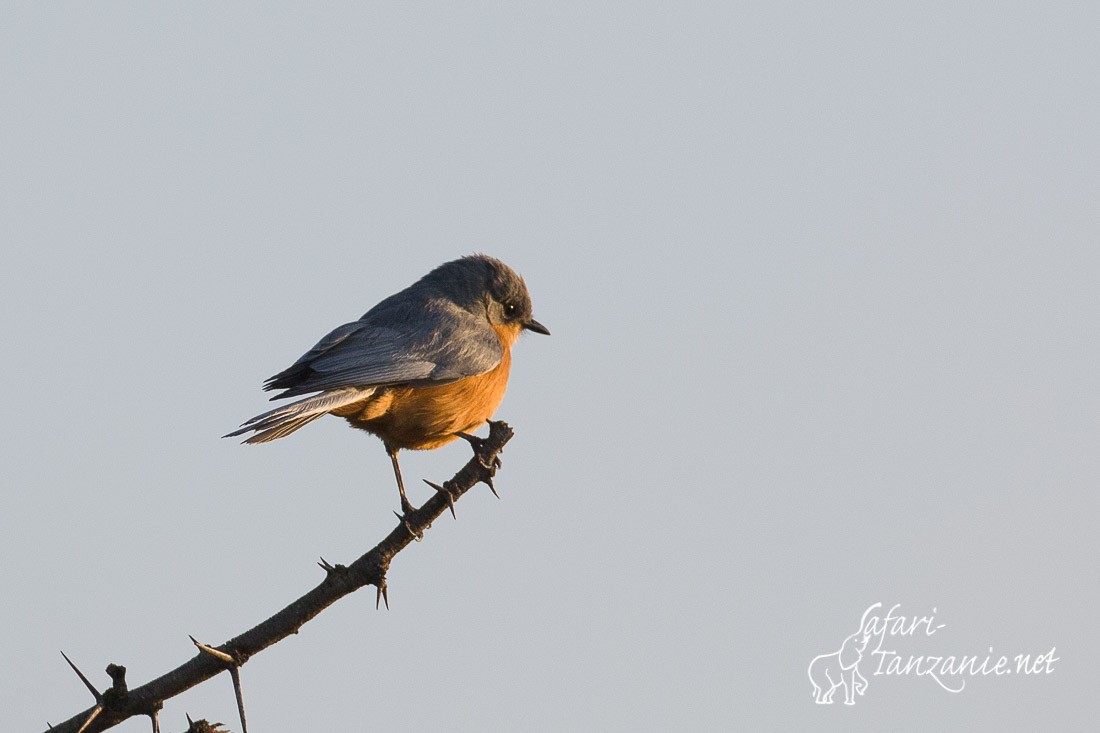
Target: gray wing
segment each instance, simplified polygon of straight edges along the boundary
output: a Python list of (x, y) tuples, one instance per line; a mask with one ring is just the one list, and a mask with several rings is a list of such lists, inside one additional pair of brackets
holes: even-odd
[(273, 399), (347, 387), (367, 387), (409, 383), (416, 384), (446, 383), (489, 371), (499, 363), (503, 355), (499, 339), (487, 321), (449, 303), (434, 303), (415, 312), (370, 312), (358, 321), (340, 326), (325, 337), (287, 369), (267, 380), (264, 390), (284, 390)]

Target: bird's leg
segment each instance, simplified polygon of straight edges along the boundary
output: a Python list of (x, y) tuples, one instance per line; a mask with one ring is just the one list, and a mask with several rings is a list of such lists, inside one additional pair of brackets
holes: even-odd
[(397, 456), (398, 450), (387, 447), (387, 452), (391, 459), (395, 474), (399, 490), (403, 515), (406, 517), (416, 510), (408, 500), (405, 491)]

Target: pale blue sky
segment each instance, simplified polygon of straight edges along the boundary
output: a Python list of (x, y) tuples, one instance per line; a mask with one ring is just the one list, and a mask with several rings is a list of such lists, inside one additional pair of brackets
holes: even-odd
[[(392, 565), (390, 611), (376, 611), (370, 590), (345, 599), (242, 671), (255, 730), (1072, 730), (1094, 725), (1099, 639), (1094, 619), (1100, 379), (1100, 141), (1099, 12), (1093, 5), (816, 3), (252, 5), (119, 3), (110, 5), (32, 4), (2, 10), (0, 104), (0, 326), (6, 418), (0, 428), (1, 705), (11, 730), (43, 730), (91, 702), (58, 653), (61, 648), (102, 686), (107, 662), (124, 663), (137, 686), (192, 656), (188, 634), (221, 644), (321, 581), (315, 559), (350, 562), (391, 529), (397, 500), (380, 442), (328, 417), (284, 441), (248, 448), (218, 437), (266, 406), (260, 384), (324, 335), (444, 261), (478, 250), (500, 257), (526, 276), (538, 318), (554, 333), (517, 344), (509, 393), (498, 414), (517, 429), (497, 483), (502, 501), (479, 489)], [(812, 657), (835, 650), (876, 600), (946, 624), (924, 647), (894, 639), (907, 654), (1041, 653), (1056, 645), (1060, 659), (1050, 676), (974, 678), (955, 696), (923, 678), (875, 676), (855, 707), (814, 705), (806, 669)], [(167, 702), (162, 729), (183, 730), (185, 712), (237, 725), (228, 677)], [(409, 484), (449, 477), (468, 457), (463, 445), (402, 457)]]

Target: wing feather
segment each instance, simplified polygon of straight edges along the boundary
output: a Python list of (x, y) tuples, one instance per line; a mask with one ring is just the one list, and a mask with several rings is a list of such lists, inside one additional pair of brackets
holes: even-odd
[(402, 384), (440, 384), (487, 372), (500, 363), (503, 353), (499, 339), (487, 321), (451, 303), (438, 301), (416, 310), (409, 310), (400, 307), (384, 308), (385, 301), (358, 321), (340, 326), (327, 335), (290, 367), (269, 379), (264, 388), (270, 390), (283, 390), (275, 399), (321, 391), (351, 387), (360, 388)]

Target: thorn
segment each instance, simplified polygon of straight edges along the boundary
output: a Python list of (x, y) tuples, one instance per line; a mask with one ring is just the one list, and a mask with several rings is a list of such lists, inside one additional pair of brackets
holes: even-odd
[(83, 733), (93, 721), (97, 718), (104, 708), (102, 704), (97, 704), (97, 705), (89, 716), (78, 730), (77, 733)]
[(499, 501), (500, 497), (496, 490), (494, 485), (492, 475), (486, 475), (481, 479), (490, 489), (495, 497), (496, 497)]
[[(102, 703), (102, 695), (92, 684), (88, 679), (65, 654), (62, 650), (62, 655), (73, 670), (78, 676), (95, 698), (96, 703)], [(94, 714), (98, 716), (98, 712)]]
[(388, 611), (390, 608), (388, 600), (388, 585), (384, 577), (377, 587), (376, 600), (376, 610), (378, 610), (381, 601), (384, 600)]
[(241, 722), (242, 733), (247, 733), (247, 728), (243, 695), (240, 678), (239, 667), (233, 666), (230, 670), (235, 692), (240, 720)]
[[(189, 715), (185, 713), (189, 726), (186, 733), (216, 733), (223, 730), (220, 722), (211, 724), (203, 718), (198, 721), (192, 720)], [(223, 732), (228, 733), (228, 731)]]
[(455, 507), (452, 494), (448, 489), (425, 479), (423, 479), (425, 483), (438, 492), (442, 492), (447, 497), (449, 508), (453, 518), (457, 520), (455, 512)]
[(330, 575), (334, 573), (344, 573), (347, 569), (344, 565), (338, 564), (333, 565), (322, 557), (317, 564), (326, 571), (326, 575)]
[(232, 656), (225, 652), (204, 644), (196, 640), (194, 636), (188, 635), (195, 646), (203, 652), (212, 656), (233, 668), (238, 667), (237, 662)]
[(239, 672), (240, 662), (230, 654), (197, 641), (194, 637), (189, 635), (192, 642), (202, 651), (214, 657), (227, 665), (233, 682), (242, 728), (242, 733), (247, 733), (247, 726), (245, 716), (244, 704)]

